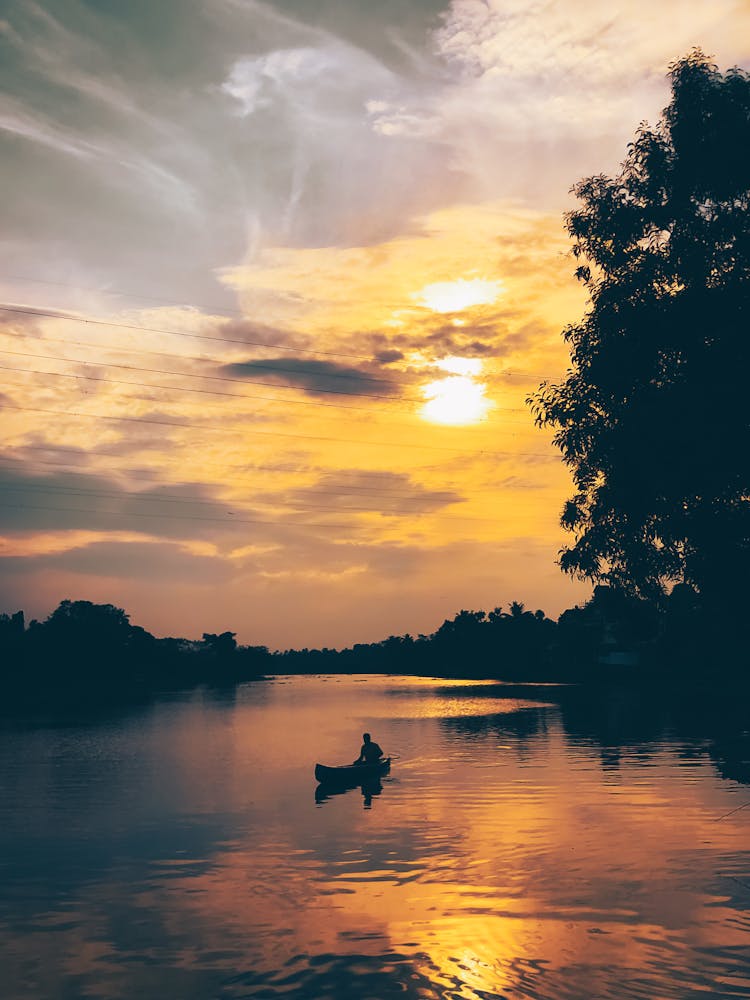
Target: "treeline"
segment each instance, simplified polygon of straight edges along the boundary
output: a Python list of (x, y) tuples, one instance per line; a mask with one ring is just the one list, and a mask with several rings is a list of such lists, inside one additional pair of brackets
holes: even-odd
[(157, 638), (140, 626), (132, 625), (125, 611), (110, 604), (64, 600), (44, 622), (32, 620), (26, 628), (23, 612), (0, 615), (0, 651), (3, 692), (11, 708), (14, 701), (48, 703), (73, 703), (136, 698), (162, 690), (188, 688), (204, 683), (220, 685), (233, 684), (259, 677), (268, 670), (272, 658), (267, 647), (238, 646), (234, 632), (204, 633), (200, 641), (177, 638)]
[(358, 644), (345, 650), (305, 649), (273, 654), (277, 671), (287, 673), (340, 672), (386, 672), (523, 681), (595, 682), (617, 680), (697, 679), (711, 675), (735, 675), (747, 672), (748, 622), (705, 607), (692, 587), (680, 584), (656, 604), (604, 585), (596, 586), (589, 602), (563, 612), (555, 622), (540, 610), (530, 611), (517, 601), (489, 612), (463, 610), (429, 635), (391, 636), (376, 644)]
[(659, 606), (600, 585), (586, 604), (566, 611), (555, 621), (517, 601), (489, 612), (462, 610), (431, 634), (391, 636), (379, 642), (355, 645), (346, 649), (302, 649), (271, 652), (264, 646), (239, 646), (234, 632), (204, 633), (201, 640), (158, 638), (131, 622), (125, 611), (110, 604), (65, 600), (44, 622), (32, 621), (26, 626), (23, 612), (0, 615), (0, 651), (3, 692), (9, 708), (19, 702), (74, 702), (133, 697), (204, 684), (224, 687), (273, 673), (395, 673), (527, 681), (598, 681), (611, 679), (704, 676), (742, 672), (747, 646), (747, 624), (707, 615), (693, 589), (678, 585)]

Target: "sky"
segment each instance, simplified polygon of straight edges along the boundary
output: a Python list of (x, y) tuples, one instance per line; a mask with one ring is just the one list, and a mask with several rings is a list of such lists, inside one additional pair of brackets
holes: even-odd
[(63, 598), (116, 604), (156, 636), (235, 631), (240, 642), (282, 649), (375, 642), (392, 634), (429, 634), (461, 609), (489, 609), (518, 600), (553, 617), (588, 598), (590, 586), (562, 575), (555, 561), (566, 540), (558, 519), (572, 482), (547, 431), (535, 427), (526, 399), (543, 380), (559, 380), (569, 362), (561, 332), (586, 309), (563, 225), (573, 183), (588, 175), (615, 172), (640, 121), (655, 122), (669, 98), (667, 65), (699, 45), (722, 68), (750, 65), (750, 4), (745, 0), (620, 0), (593, 6), (583, 0), (275, 0), (2, 0), (0, 6), (0, 610), (44, 619)]

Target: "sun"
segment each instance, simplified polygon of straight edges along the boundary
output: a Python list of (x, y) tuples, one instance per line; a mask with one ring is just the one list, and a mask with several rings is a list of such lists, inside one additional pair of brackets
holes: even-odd
[(444, 313), (459, 312), (476, 306), (493, 304), (505, 289), (501, 281), (476, 278), (450, 281), (434, 283), (426, 286), (411, 296), (433, 312)]
[(457, 426), (475, 424), (482, 420), (493, 404), (486, 396), (486, 386), (476, 378), (481, 374), (482, 362), (477, 359), (466, 359), (451, 357), (438, 362), (438, 366), (450, 373), (447, 377), (430, 382), (421, 388), (426, 400), (420, 411), (422, 418), (434, 423)]

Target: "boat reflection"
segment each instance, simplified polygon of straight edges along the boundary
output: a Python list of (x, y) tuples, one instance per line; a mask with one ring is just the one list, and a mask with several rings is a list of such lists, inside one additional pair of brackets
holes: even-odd
[(373, 798), (382, 794), (383, 787), (379, 777), (371, 777), (360, 781), (353, 779), (325, 782), (317, 785), (315, 792), (315, 800), (317, 804), (322, 804), (331, 798), (359, 788), (363, 797), (363, 805), (365, 809), (371, 808)]

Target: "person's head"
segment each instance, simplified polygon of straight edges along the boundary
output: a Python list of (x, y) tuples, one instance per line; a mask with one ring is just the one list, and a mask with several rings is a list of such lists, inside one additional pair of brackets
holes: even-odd
[(364, 743), (369, 743), (371, 740), (371, 735), (367, 732), (363, 734), (363, 739)]

